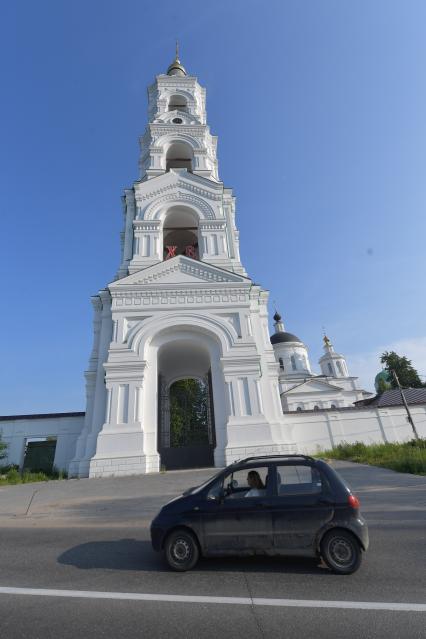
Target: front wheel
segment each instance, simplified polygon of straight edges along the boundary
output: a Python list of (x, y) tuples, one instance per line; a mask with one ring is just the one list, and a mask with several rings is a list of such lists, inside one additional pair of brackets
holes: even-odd
[(334, 572), (338, 574), (350, 574), (356, 571), (360, 566), (362, 559), (362, 551), (359, 542), (351, 533), (344, 530), (331, 530), (324, 535), (321, 544), (321, 556), (329, 568)]
[(164, 548), (165, 552), (165, 556), (168, 564), (174, 571), (187, 571), (192, 569), (196, 564), (199, 558), (199, 550), (197, 542), (194, 535), (190, 532), (186, 530), (177, 530), (170, 533), (166, 540)]

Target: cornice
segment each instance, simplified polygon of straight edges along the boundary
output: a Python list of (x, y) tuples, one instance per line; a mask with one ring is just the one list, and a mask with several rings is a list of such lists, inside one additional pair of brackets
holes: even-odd
[(199, 225), (200, 230), (211, 231), (222, 231), (226, 229), (226, 220), (224, 219), (222, 220), (217, 220), (213, 221), (209, 220), (200, 220)]
[(225, 284), (226, 288), (207, 288), (205, 283), (196, 284), (190, 282), (189, 284), (149, 286), (149, 288), (140, 286), (128, 291), (112, 291), (113, 305), (113, 311), (117, 312), (122, 311), (126, 312), (135, 311), (140, 312), (141, 308), (149, 307), (168, 311), (179, 308), (183, 310), (196, 309), (202, 307), (212, 307), (224, 309), (224, 305), (235, 307), (249, 304), (247, 289)]
[(156, 122), (148, 124), (151, 134), (154, 132), (158, 135), (165, 135), (171, 133), (175, 133), (200, 134), (198, 135), (204, 134), (209, 131), (209, 126), (200, 124), (182, 124), (178, 125), (171, 123), (167, 123), (163, 122), (155, 123)]

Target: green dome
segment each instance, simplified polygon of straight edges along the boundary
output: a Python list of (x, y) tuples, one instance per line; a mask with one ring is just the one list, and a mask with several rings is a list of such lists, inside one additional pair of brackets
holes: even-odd
[(382, 390), (387, 390), (393, 388), (391, 383), (392, 379), (390, 373), (385, 369), (377, 374), (374, 381), (375, 389), (377, 393)]

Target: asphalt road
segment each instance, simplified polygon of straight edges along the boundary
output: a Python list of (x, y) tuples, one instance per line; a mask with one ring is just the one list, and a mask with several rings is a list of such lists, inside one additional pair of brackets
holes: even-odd
[[(120, 637), (195, 637), (267, 637), (304, 638), (317, 637), (426, 638), (426, 478), (340, 462), (336, 466), (361, 498), (362, 510), (369, 524), (371, 545), (359, 572), (350, 576), (335, 576), (313, 560), (264, 558), (226, 559), (205, 559), (190, 573), (173, 573), (166, 568), (161, 556), (151, 550), (148, 527), (152, 517), (163, 503), (186, 487), (199, 483), (213, 471), (186, 471), (140, 477), (100, 480), (76, 480), (2, 488), (0, 494), (0, 639), (31, 638)], [(176, 595), (188, 597), (182, 601), (137, 600), (140, 593), (171, 598)], [(408, 604), (408, 610), (396, 610), (394, 604)], [(17, 588), (14, 594), (7, 594), (2, 588)], [(370, 609), (380, 604), (386, 605), (384, 610)], [(416, 604), (423, 604), (423, 610), (416, 610)]]

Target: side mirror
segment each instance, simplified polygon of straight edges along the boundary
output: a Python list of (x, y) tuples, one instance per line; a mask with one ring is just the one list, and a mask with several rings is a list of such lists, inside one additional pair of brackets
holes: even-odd
[(219, 503), (223, 503), (225, 497), (225, 493), (222, 489), (218, 494), (212, 493), (207, 496), (207, 499), (211, 501), (215, 501)]

